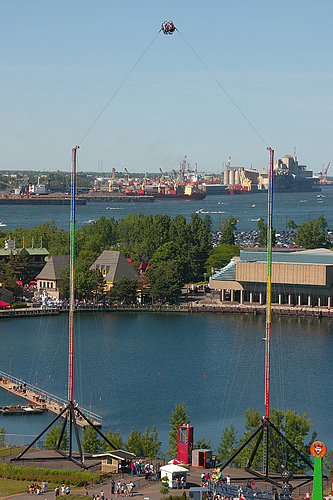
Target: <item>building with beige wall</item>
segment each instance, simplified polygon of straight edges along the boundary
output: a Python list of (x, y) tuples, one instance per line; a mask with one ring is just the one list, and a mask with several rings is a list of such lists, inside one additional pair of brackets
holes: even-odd
[[(272, 304), (283, 304), (299, 306), (321, 306), (332, 307), (333, 303), (333, 251), (326, 249), (317, 249), (313, 250), (293, 250), (273, 251), (272, 258)], [(266, 300), (267, 270), (267, 250), (255, 249), (257, 250), (241, 250), (239, 257), (234, 257), (230, 263), (222, 269), (216, 272), (210, 279), (210, 287), (221, 291), (221, 298), (222, 302), (228, 301), (243, 304), (265, 304)]]

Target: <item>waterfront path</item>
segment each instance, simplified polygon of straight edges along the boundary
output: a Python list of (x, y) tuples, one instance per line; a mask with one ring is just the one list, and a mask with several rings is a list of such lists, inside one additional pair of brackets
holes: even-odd
[[(266, 314), (266, 305), (245, 303), (241, 304), (233, 302), (221, 302), (218, 300), (213, 300), (208, 297), (194, 297), (190, 300), (184, 301), (176, 305), (106, 305), (102, 304), (98, 305), (80, 305), (75, 307), (75, 311), (80, 313), (113, 312), (132, 312), (165, 313), (202, 313), (206, 312), (215, 313), (225, 313), (262, 314)], [(300, 316), (323, 317), (333, 317), (333, 308), (323, 307), (319, 307), (287, 305), (272, 304), (272, 315)], [(45, 316), (63, 314), (68, 314), (68, 307), (63, 306), (58, 308), (38, 308), (30, 307), (19, 309), (8, 309), (0, 310), (0, 318), (39, 316)]]

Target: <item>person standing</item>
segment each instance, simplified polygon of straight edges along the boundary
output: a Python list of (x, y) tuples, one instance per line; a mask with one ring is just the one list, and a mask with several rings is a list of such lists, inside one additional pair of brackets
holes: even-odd
[(113, 478), (112, 477), (111, 484), (111, 494), (114, 495), (115, 491), (115, 482)]

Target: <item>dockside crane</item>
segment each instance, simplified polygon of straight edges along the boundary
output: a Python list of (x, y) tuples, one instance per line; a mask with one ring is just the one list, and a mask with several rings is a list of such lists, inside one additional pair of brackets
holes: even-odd
[(142, 184), (141, 189), (144, 190), (145, 188), (145, 187), (147, 180), (148, 173), (146, 171), (142, 182)]
[(112, 175), (108, 185), (108, 189), (110, 193), (111, 192), (113, 191), (113, 184), (115, 177), (116, 170), (114, 167), (112, 170)]
[(165, 175), (161, 168), (159, 168), (159, 169), (161, 173), (161, 175), (158, 186), (158, 193), (162, 192), (161, 191), (161, 186), (163, 182)]
[(130, 186), (130, 181), (131, 181), (129, 173), (126, 167), (124, 167), (124, 170), (127, 176), (128, 183)]
[(319, 178), (319, 183), (326, 184), (324, 183), (329, 183), (328, 179), (327, 181), (327, 174), (330, 164), (330, 162), (329, 162), (326, 167), (324, 171), (318, 172), (313, 175), (320, 177)]

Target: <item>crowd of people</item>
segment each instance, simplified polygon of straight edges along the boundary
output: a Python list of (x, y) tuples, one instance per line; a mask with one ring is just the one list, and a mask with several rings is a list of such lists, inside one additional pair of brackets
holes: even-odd
[(134, 476), (139, 476), (144, 475), (146, 480), (148, 480), (152, 479), (152, 478), (155, 473), (156, 477), (156, 480), (159, 480), (159, 472), (156, 467), (155, 469), (153, 464), (148, 462), (148, 461), (144, 462), (142, 459), (135, 461), (131, 461), (130, 466), (132, 478)]

